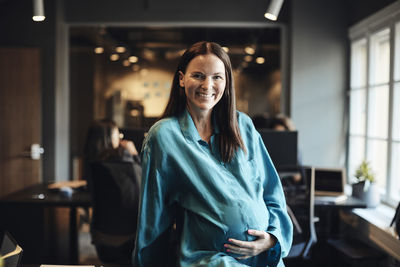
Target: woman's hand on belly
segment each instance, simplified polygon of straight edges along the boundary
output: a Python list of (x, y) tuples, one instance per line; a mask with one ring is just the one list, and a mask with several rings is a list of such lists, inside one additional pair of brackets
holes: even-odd
[(258, 238), (254, 241), (244, 241), (230, 238), (228, 240), (230, 243), (224, 245), (228, 252), (237, 254), (244, 255), (237, 258), (239, 259), (246, 259), (257, 255), (271, 248), (275, 245), (277, 241), (276, 237), (268, 233), (263, 231), (249, 229), (248, 234)]

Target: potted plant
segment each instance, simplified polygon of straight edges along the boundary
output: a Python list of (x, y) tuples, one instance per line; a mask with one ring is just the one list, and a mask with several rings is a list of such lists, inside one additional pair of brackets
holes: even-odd
[(369, 161), (363, 160), (357, 169), (354, 175), (358, 182), (353, 184), (352, 187), (353, 190), (352, 193), (353, 196), (362, 200), (367, 204), (367, 207), (376, 207), (380, 202), (379, 188), (375, 183), (375, 175), (370, 166)]

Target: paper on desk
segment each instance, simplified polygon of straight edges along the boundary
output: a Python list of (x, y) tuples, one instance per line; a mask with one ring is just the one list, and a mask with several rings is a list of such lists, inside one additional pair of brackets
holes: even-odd
[(53, 183), (48, 185), (48, 189), (59, 189), (63, 187), (69, 187), (73, 189), (75, 189), (81, 187), (86, 186), (87, 182), (84, 180), (76, 180), (72, 181), (62, 181)]

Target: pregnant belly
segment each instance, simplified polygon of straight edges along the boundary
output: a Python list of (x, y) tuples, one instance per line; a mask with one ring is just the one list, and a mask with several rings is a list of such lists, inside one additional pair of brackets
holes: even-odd
[(188, 226), (191, 228), (191, 233), (195, 233), (191, 237), (195, 239), (193, 242), (200, 246), (196, 249), (226, 252), (224, 244), (228, 243), (228, 239), (232, 238), (245, 241), (252, 241), (257, 238), (247, 233), (247, 230), (252, 229), (266, 231), (269, 217), (267, 208), (263, 202), (253, 202), (249, 203), (237, 201), (238, 202), (227, 204), (219, 204), (218, 216), (210, 216), (207, 214), (197, 215), (188, 220), (191, 221)]

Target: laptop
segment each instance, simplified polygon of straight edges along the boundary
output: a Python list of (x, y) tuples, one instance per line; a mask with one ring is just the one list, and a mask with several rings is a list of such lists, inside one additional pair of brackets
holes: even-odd
[(347, 197), (344, 191), (345, 185), (345, 168), (321, 168), (317, 167), (314, 169), (315, 181), (315, 204), (322, 204), (339, 203), (345, 201)]

